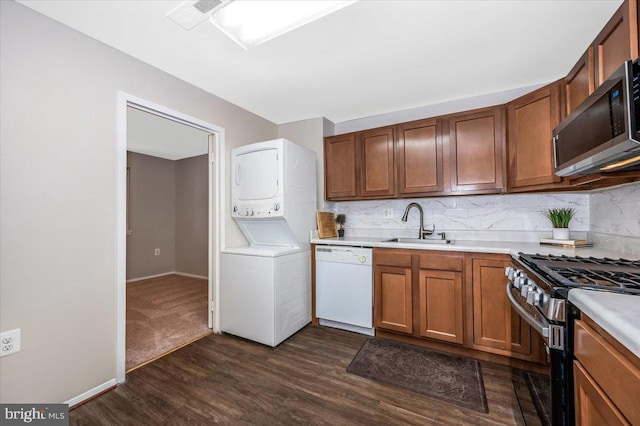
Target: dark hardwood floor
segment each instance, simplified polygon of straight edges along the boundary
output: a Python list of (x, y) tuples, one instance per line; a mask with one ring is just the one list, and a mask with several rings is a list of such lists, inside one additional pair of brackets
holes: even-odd
[(347, 373), (346, 368), (365, 341), (366, 336), (329, 328), (309, 326), (274, 349), (231, 336), (211, 334), (183, 348), (128, 374), (126, 383), (70, 412), (71, 425), (104, 425), (221, 424), (269, 425), (308, 424), (339, 425), (402, 425), (406, 424), (433, 425), (447, 424), (490, 425), (524, 425), (511, 380), (511, 368), (485, 362), (481, 365), (490, 413), (484, 414), (450, 404), (402, 389), (378, 383)]

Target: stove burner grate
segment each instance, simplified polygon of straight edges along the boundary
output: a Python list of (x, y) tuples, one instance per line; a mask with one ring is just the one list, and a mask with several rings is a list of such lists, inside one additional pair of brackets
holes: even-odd
[(640, 273), (636, 274), (616, 271), (596, 270), (592, 270), (565, 268), (556, 268), (550, 267), (551, 270), (568, 280), (579, 285), (593, 285), (616, 288), (618, 287), (636, 289), (640, 290)]
[(575, 257), (537, 254), (533, 255), (520, 253), (520, 259), (526, 264), (542, 274), (550, 283), (558, 288), (584, 288), (599, 289), (631, 294), (640, 294), (640, 260), (636, 260), (584, 257)]

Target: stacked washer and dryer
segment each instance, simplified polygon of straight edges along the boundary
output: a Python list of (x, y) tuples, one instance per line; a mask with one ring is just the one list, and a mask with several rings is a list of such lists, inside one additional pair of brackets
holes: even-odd
[(311, 262), (309, 231), (315, 228), (316, 192), (315, 153), (284, 138), (244, 146), (234, 149), (231, 156), (231, 190), (232, 216), (250, 245), (224, 249), (221, 254), (220, 309), (220, 327), (221, 331), (271, 346), (276, 346), (311, 321)]

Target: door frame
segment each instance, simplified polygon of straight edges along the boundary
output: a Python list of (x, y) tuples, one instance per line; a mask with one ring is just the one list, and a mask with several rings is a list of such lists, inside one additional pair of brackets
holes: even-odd
[(208, 282), (208, 327), (219, 333), (219, 311), (220, 252), (224, 244), (225, 215), (223, 214), (225, 205), (224, 189), (225, 185), (225, 169), (223, 160), (225, 156), (225, 129), (221, 127), (190, 116), (122, 91), (117, 91), (116, 132), (117, 136), (116, 151), (116, 282), (116, 381), (121, 384), (126, 378), (125, 362), (126, 358), (126, 245), (127, 237), (126, 210), (127, 127), (127, 108), (132, 107), (145, 112), (208, 132), (214, 138), (209, 138), (209, 185), (209, 189)]

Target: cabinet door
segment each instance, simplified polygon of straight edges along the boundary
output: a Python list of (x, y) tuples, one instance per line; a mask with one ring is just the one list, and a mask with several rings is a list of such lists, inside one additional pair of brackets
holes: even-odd
[(578, 361), (574, 361), (574, 378), (575, 422), (576, 426), (622, 425), (630, 425), (627, 421), (598, 385)]
[(412, 320), (413, 316), (412, 301), (412, 275), (410, 267), (406, 267), (386, 266), (376, 265), (374, 284), (375, 289), (374, 306), (375, 327), (392, 331), (401, 332), (409, 334), (413, 334), (413, 327)]
[(553, 83), (513, 101), (508, 104), (508, 116), (509, 184), (510, 188), (532, 188), (539, 186), (560, 183), (562, 179), (554, 174), (554, 164), (552, 138), (552, 131), (560, 123), (560, 84)]
[(463, 344), (463, 305), (462, 274), (458, 272), (440, 271), (421, 269), (419, 275), (419, 292), (420, 336), (456, 343)]
[(638, 33), (637, 4), (636, 0), (628, 0), (623, 3), (596, 38), (593, 44), (595, 63), (595, 82), (597, 87), (605, 81), (624, 61), (638, 58)]
[(393, 127), (382, 128), (370, 130), (358, 133), (358, 147), (360, 151), (360, 160), (361, 164), (360, 179), (360, 196), (364, 198), (372, 198), (389, 197), (395, 195), (394, 176), (394, 151), (393, 147), (394, 135)]
[(325, 167), (325, 196), (327, 200), (338, 199), (346, 199), (353, 198), (357, 195), (356, 178), (356, 149), (355, 134), (348, 134), (325, 138), (324, 143)]
[(595, 89), (595, 75), (594, 68), (593, 47), (589, 47), (567, 76), (565, 80), (566, 115), (568, 115), (576, 109)]
[(450, 117), (448, 121), (451, 170), (451, 192), (472, 193), (490, 193), (501, 192), (504, 187), (503, 177), (504, 163), (504, 143), (503, 110), (502, 106), (475, 112), (459, 114)]
[(440, 121), (436, 119), (430, 119), (397, 125), (397, 131), (398, 135), (397, 146), (398, 191), (399, 195), (417, 196), (422, 195), (428, 196), (443, 190), (443, 182), (442, 169), (443, 165), (441, 131)]
[(509, 261), (476, 258), (472, 260), (473, 300), (473, 345), (487, 349), (496, 349), (500, 351), (489, 351), (508, 355), (516, 353), (523, 355), (526, 359), (531, 353), (531, 329), (512, 308), (506, 294), (507, 278), (504, 274), (505, 267), (509, 265)]

